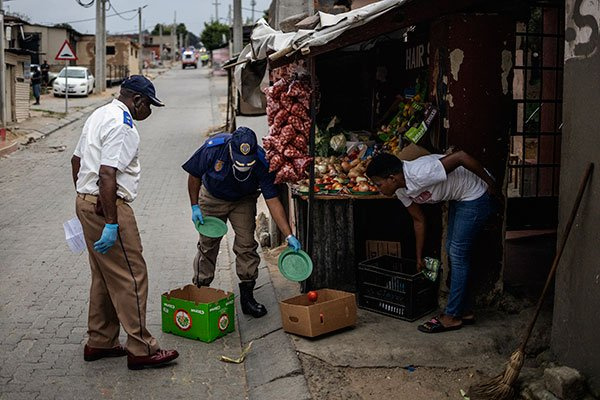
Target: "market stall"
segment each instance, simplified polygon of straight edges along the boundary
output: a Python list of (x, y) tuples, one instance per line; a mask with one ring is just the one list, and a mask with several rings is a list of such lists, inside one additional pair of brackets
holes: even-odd
[[(261, 38), (248, 54), (269, 59), (270, 85), (266, 91), (270, 132), (264, 143), (273, 171), (277, 171), (278, 182), (288, 185), (297, 233), (316, 265), (311, 276), (303, 285), (304, 290), (325, 287), (356, 291), (359, 285), (358, 264), (385, 251), (414, 259), (414, 239), (412, 221), (399, 201), (379, 195), (364, 174), (365, 166), (374, 153), (388, 152), (408, 161), (426, 152), (443, 152), (456, 143), (491, 166), (492, 173), (502, 180), (506, 158), (503, 142), (508, 132), (505, 103), (508, 93), (502, 79), (507, 79), (511, 68), (500, 62), (506, 58), (504, 49), (510, 46), (511, 24), (496, 15), (440, 16), (465, 6), (464, 2), (427, 2), (431, 7), (418, 7), (412, 2), (386, 0), (334, 18), (321, 15), (320, 23), (313, 31), (284, 34), (274, 33), (259, 24), (253, 36)], [(458, 77), (463, 59), (459, 51), (450, 51), (450, 45), (478, 35), (487, 40), (485, 44), (470, 40), (471, 48), (483, 59), (497, 61), (497, 67), (475, 71), (464, 84)], [(443, 227), (441, 206), (426, 206), (428, 228), (425, 254), (435, 257), (443, 257), (441, 245)], [(490, 264), (500, 261), (498, 241), (489, 241), (485, 256)], [(497, 263), (484, 278), (488, 287), (494, 286)], [(485, 239), (494, 238), (502, 230), (497, 228)], [(477, 93), (483, 86), (490, 98)], [(467, 60), (468, 70), (472, 70), (471, 61)]]
[[(272, 85), (267, 90), (267, 111), (270, 133), (263, 141), (272, 170), (277, 172), (277, 182), (288, 184), (293, 200), (292, 209), (299, 236), (308, 249), (314, 264), (318, 266), (303, 284), (305, 291), (324, 287), (357, 291), (357, 264), (369, 258), (389, 254), (415, 259), (415, 245), (411, 219), (405, 209), (396, 199), (383, 196), (365, 175), (366, 165), (373, 155), (380, 152), (389, 152), (405, 159), (413, 159), (435, 149), (428, 132), (432, 132), (437, 109), (426, 101), (428, 73), (426, 26), (398, 31), (374, 42), (332, 52), (312, 59), (315, 74), (310, 74), (306, 64), (301, 63), (273, 69), (271, 76)], [(440, 206), (426, 206), (429, 224), (426, 254), (440, 257), (441, 215)]]

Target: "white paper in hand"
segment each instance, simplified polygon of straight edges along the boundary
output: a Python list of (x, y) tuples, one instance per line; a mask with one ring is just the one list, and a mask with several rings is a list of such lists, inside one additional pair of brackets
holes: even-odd
[(81, 253), (86, 247), (82, 226), (80, 222), (77, 217), (75, 217), (63, 223), (64, 230), (67, 243), (70, 249), (74, 253)]

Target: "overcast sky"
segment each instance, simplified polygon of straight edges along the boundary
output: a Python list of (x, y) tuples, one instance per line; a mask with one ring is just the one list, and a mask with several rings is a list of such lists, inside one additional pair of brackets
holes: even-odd
[[(125, 12), (145, 5), (149, 5), (143, 11), (143, 27), (150, 30), (158, 23), (173, 23), (174, 11), (177, 15), (177, 22), (184, 22), (187, 29), (197, 35), (203, 30), (204, 22), (208, 22), (215, 17), (215, 0), (110, 0), (113, 7), (107, 13), (106, 26), (109, 33), (137, 33), (138, 18), (136, 12)], [(76, 29), (82, 33), (95, 33), (95, 5), (89, 8), (85, 8), (79, 5), (76, 0), (4, 0), (4, 9), (9, 12), (17, 12), (28, 16), (31, 22), (49, 24), (68, 22)], [(232, 0), (217, 0), (221, 3), (218, 10), (219, 18), (223, 23), (227, 23), (229, 6), (234, 4)], [(255, 19), (259, 18), (270, 5), (271, 0), (256, 0)], [(244, 21), (251, 16), (251, 0), (242, 0), (242, 13)], [(133, 18), (130, 20), (125, 20), (115, 14), (115, 9), (125, 18)], [(92, 0), (80, 0), (81, 3), (88, 3)], [(93, 19), (89, 21), (75, 22), (85, 19)]]

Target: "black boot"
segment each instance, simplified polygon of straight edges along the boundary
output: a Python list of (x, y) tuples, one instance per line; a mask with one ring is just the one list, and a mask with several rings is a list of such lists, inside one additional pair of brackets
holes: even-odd
[(256, 301), (253, 296), (253, 292), (255, 284), (255, 281), (244, 281), (239, 283), (240, 293), (240, 301), (242, 310), (244, 314), (250, 314), (255, 318), (259, 318), (263, 316), (268, 312), (264, 305), (261, 304)]

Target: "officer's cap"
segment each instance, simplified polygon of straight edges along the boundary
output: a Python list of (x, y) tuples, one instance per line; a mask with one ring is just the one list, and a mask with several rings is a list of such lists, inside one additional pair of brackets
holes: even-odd
[(150, 80), (141, 75), (131, 75), (122, 83), (121, 87), (127, 89), (131, 90), (137, 93), (147, 96), (150, 100), (152, 105), (160, 107), (165, 106), (156, 96), (156, 92), (154, 86)]
[(239, 127), (233, 132), (230, 143), (232, 161), (239, 167), (247, 167), (251, 166), (256, 162), (257, 154), (257, 140), (255, 132), (246, 127)]

